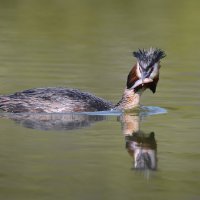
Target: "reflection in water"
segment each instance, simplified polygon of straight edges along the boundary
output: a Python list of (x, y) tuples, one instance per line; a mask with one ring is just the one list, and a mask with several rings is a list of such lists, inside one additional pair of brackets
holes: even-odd
[(94, 112), (72, 113), (51, 113), (53, 114), (45, 113), (10, 113), (0, 112), (0, 118), (6, 118), (14, 120), (17, 123), (27, 128), (42, 130), (70, 130), (77, 129), (90, 126), (93, 123), (104, 120), (109, 116), (121, 116), (122, 124), (125, 128), (123, 129), (125, 135), (130, 135), (135, 132), (139, 131), (139, 126), (140, 116), (144, 117), (157, 114), (162, 114), (168, 112), (164, 109), (159, 107), (155, 107), (149, 106), (148, 107), (142, 106), (140, 110), (135, 110), (134, 114), (135, 116), (125, 115), (118, 111), (106, 111)]
[(21, 113), (17, 114), (11, 113), (0, 113), (0, 117), (8, 118), (13, 120), (17, 123), (27, 128), (42, 130), (70, 130), (77, 129), (90, 126), (93, 123), (104, 120), (106, 119), (108, 115), (112, 115), (119, 116), (122, 126), (123, 133), (125, 137), (126, 147), (129, 154), (133, 159), (133, 169), (142, 170), (157, 170), (157, 146), (154, 132), (146, 133), (140, 130), (140, 123), (142, 118), (148, 115), (164, 113), (165, 110), (158, 107), (150, 107), (148, 109), (143, 107), (143, 110), (135, 112), (134, 115), (126, 114), (127, 113), (111, 112), (85, 113), (81, 113), (51, 114), (45, 114)]
[(141, 119), (140, 116), (123, 115), (121, 118), (123, 134), (125, 135), (126, 148), (131, 157), (133, 157), (134, 162), (133, 164), (133, 168), (139, 170), (147, 170), (145, 169), (156, 170), (157, 168), (157, 146), (156, 141), (154, 136), (154, 132), (146, 133), (142, 131), (140, 131), (140, 123)]
[(16, 123), (28, 128), (40, 130), (70, 130), (77, 129), (90, 126), (92, 123), (104, 120), (106, 119), (106, 116), (98, 115), (76, 114), (77, 113), (61, 114), (55, 114), (57, 113), (51, 114), (47, 114), (43, 113), (43, 114), (22, 113), (18, 114), (11, 113), (7, 114), (6, 113), (2, 113), (1, 112), (0, 117), (8, 118), (14, 120)]

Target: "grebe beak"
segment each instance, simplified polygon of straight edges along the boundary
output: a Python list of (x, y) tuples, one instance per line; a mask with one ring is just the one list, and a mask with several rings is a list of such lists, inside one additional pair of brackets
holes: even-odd
[(153, 82), (153, 80), (151, 76), (152, 71), (151, 69), (147, 71), (148, 70), (141, 68), (143, 67), (138, 66), (137, 74), (138, 78), (138, 79), (133, 85), (131, 88), (132, 89), (137, 90), (138, 87), (141, 86), (143, 87), (144, 85), (145, 84)]
[(148, 75), (146, 71), (142, 71), (141, 74), (142, 87), (144, 85), (144, 81), (147, 76), (148, 78)]

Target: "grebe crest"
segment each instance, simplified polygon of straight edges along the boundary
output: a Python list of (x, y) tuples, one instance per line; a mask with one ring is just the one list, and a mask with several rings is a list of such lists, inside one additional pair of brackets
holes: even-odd
[(153, 48), (151, 47), (152, 48), (145, 50), (147, 49), (141, 49), (143, 50), (139, 49), (137, 52), (133, 52), (134, 57), (136, 57), (139, 64), (141, 68), (145, 69), (149, 68), (159, 61), (160, 60), (166, 56), (164, 51), (163, 51), (160, 49)]

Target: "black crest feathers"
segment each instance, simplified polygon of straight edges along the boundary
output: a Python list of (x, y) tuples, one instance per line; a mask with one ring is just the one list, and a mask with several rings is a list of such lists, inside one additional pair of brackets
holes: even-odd
[(151, 48), (147, 50), (143, 49), (141, 50), (140, 48), (137, 52), (133, 52), (133, 56), (137, 58), (137, 60), (139, 63), (141, 67), (146, 68), (153, 65), (154, 63), (158, 62), (158, 61), (166, 56), (165, 52), (163, 50), (155, 48)]

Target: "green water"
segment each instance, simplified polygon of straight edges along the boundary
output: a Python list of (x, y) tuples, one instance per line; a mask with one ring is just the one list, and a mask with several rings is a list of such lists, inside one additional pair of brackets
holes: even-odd
[(133, 170), (133, 158), (126, 152), (125, 141), (119, 117), (115, 116), (108, 116), (104, 119), (99, 119), (73, 130), (60, 129), (42, 130), (40, 128), (34, 129), (22, 122), (5, 118), (0, 118), (0, 199), (26, 200), (31, 199), (62, 199), (77, 200), (102, 199), (106, 200), (137, 199), (158, 199), (195, 200), (200, 198), (200, 174), (199, 117), (200, 95), (199, 91), (200, 83), (199, 79), (200, 73), (199, 67), (200, 59), (199, 53), (200, 17), (199, 10), (200, 2), (195, 0), (187, 1), (156, 0), (146, 1), (125, 1), (58, 0), (44, 1), (18, 0), (0, 0), (0, 94), (6, 94), (29, 88), (52, 86), (63, 86), (77, 88), (88, 91), (106, 99), (116, 102), (120, 99), (126, 80), (127, 74), (135, 61), (131, 52), (139, 48), (158, 47), (166, 51), (167, 57), (163, 59), (159, 84), (155, 96), (149, 90), (143, 95), (142, 104), (148, 106), (157, 106), (167, 109), (168, 113), (145, 117), (139, 122), (141, 130), (147, 133), (154, 132), (157, 145), (157, 171), (141, 171)]

